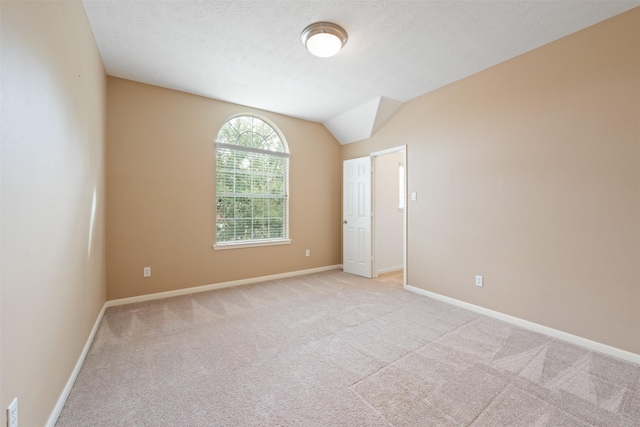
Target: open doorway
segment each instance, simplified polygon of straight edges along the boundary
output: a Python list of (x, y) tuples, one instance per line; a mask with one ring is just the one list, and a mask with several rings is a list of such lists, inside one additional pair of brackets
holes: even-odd
[(372, 193), (373, 227), (372, 245), (373, 249), (373, 277), (406, 286), (406, 235), (407, 201), (406, 146), (400, 146), (394, 148), (377, 152), (371, 154), (373, 171)]

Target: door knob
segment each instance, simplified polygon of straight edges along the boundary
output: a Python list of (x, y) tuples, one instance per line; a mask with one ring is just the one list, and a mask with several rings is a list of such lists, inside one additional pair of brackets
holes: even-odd
[(343, 220), (343, 224), (347, 224), (347, 220)]

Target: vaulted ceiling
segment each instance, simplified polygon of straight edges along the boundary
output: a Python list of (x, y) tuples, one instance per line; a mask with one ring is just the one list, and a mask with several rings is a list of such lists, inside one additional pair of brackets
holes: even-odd
[[(426, 93), (640, 5), (640, 1), (391, 1), (387, 0), (345, 1), (266, 0), (258, 1), (191, 1), (83, 0), (108, 75), (115, 76), (323, 123), (342, 144), (368, 137), (405, 102)], [(307, 25), (320, 20), (340, 24), (348, 32), (349, 40), (339, 55), (324, 59), (313, 56), (302, 45), (300, 34)]]

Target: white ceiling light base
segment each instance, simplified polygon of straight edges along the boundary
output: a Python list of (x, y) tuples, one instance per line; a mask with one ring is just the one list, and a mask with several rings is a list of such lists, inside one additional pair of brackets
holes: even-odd
[(348, 38), (346, 31), (341, 27), (335, 24), (326, 22), (320, 22), (309, 25), (302, 33), (301, 39), (306, 48), (314, 55), (323, 58), (330, 57), (338, 53), (346, 43)]

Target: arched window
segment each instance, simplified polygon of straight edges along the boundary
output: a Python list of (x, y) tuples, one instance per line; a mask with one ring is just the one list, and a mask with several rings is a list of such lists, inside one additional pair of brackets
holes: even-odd
[(288, 173), (289, 153), (285, 140), (275, 128), (264, 120), (254, 116), (243, 115), (233, 117), (224, 124), (218, 134), (216, 145), (216, 248), (220, 249), (240, 244), (249, 245), (289, 243), (288, 228)]

